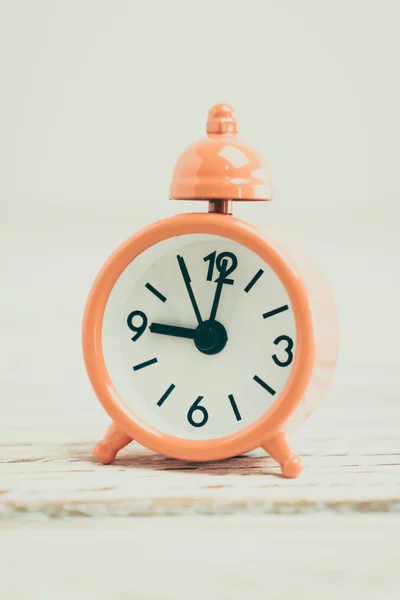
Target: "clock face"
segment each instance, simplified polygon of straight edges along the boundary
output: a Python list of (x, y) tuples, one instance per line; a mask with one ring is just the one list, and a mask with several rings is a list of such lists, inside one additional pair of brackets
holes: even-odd
[(296, 332), (295, 321), (289, 297), (280, 279), (268, 264), (246, 247), (223, 237), (203, 234), (190, 234), (168, 239), (152, 246), (143, 252), (128, 265), (117, 280), (109, 297), (104, 314), (102, 330), (103, 355), (108, 373), (116, 391), (131, 410), (144, 422), (162, 432), (181, 438), (202, 440), (219, 438), (239, 431), (260, 418), (280, 396), (290, 375), (296, 350)]

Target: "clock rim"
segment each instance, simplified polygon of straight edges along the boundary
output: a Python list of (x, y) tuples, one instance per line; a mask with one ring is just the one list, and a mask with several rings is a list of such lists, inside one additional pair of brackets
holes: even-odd
[[(188, 213), (167, 218), (149, 225), (126, 240), (109, 258), (100, 271), (90, 291), (83, 318), (82, 343), (85, 366), (93, 388), (100, 402), (112, 420), (127, 434), (144, 446), (163, 455), (183, 460), (198, 461), (219, 460), (252, 450), (276, 435), (301, 401), (311, 378), (315, 352), (312, 317), (305, 285), (300, 273), (289, 257), (269, 238), (257, 228), (232, 216), (209, 213)], [(290, 375), (279, 397), (261, 417), (241, 430), (223, 437), (206, 440), (191, 440), (170, 435), (151, 426), (136, 415), (125, 403), (116, 390), (108, 374), (104, 359), (102, 345), (102, 326), (105, 308), (115, 283), (128, 264), (148, 248), (167, 239), (188, 234), (209, 234), (224, 237), (241, 244), (257, 254), (274, 270), (286, 289), (293, 309), (296, 331), (296, 353)]]

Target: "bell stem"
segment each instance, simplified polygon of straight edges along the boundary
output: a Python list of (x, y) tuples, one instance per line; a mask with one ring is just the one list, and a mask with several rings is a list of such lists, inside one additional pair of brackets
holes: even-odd
[(231, 215), (232, 213), (232, 206), (233, 202), (229, 199), (210, 199), (208, 206), (208, 213), (215, 213)]

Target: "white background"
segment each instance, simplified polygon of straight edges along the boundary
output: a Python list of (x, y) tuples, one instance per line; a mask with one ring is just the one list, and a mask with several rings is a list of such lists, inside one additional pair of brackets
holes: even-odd
[[(266, 227), (273, 221), (299, 239), (321, 264), (334, 288), (340, 313), (342, 333), (341, 360), (338, 375), (357, 379), (362, 371), (361, 387), (397, 381), (400, 290), (399, 280), (400, 180), (399, 176), (400, 92), (398, 69), (400, 46), (398, 31), (400, 8), (396, 1), (202, 1), (34, 1), (0, 1), (0, 261), (2, 284), (0, 299), (0, 413), (9, 425), (8, 436), (13, 440), (34, 436), (38, 423), (53, 428), (55, 439), (68, 439), (68, 427), (90, 421), (97, 433), (106, 418), (94, 398), (83, 368), (80, 346), (81, 318), (89, 286), (104, 260), (121, 241), (148, 222), (194, 207), (189, 203), (168, 202), (168, 187), (175, 160), (187, 145), (203, 135), (207, 111), (214, 102), (226, 101), (235, 105), (243, 135), (264, 153), (270, 165), (276, 195), (273, 203), (234, 206), (237, 216)], [(52, 398), (52, 411), (41, 409)]]

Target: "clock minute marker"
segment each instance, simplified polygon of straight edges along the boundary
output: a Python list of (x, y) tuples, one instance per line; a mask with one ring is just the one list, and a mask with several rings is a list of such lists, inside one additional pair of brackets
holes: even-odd
[(166, 302), (167, 298), (153, 286), (149, 283), (146, 283), (145, 286), (148, 290), (160, 300), (164, 303)]
[(263, 274), (264, 273), (263, 269), (259, 269), (259, 270), (250, 281), (244, 289), (244, 290), (247, 294), (253, 287), (259, 279)]
[(176, 387), (175, 384), (171, 384), (165, 392), (157, 403), (157, 406), (161, 407), (162, 405), (169, 396), (175, 387)]
[(280, 313), (285, 311), (289, 310), (289, 306), (288, 305), (284, 305), (280, 307), (270, 311), (263, 314), (263, 318), (265, 319)]
[(230, 401), (231, 406), (237, 421), (240, 421), (242, 418), (240, 413), (233, 395), (231, 393), (228, 397)]
[(276, 391), (272, 388), (269, 385), (256, 375), (253, 378), (254, 382), (255, 381), (262, 387), (272, 395), (275, 395)]
[(140, 363), (132, 367), (133, 369), (133, 371), (137, 371), (149, 366), (158, 362), (158, 359), (156, 358), (152, 358), (154, 359), (151, 359), (142, 363)]

